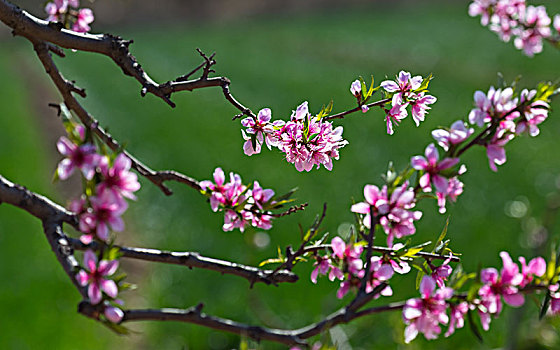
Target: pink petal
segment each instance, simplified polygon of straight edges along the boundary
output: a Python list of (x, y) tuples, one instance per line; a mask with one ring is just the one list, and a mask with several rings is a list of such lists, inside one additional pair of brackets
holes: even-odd
[(352, 204), (351, 211), (353, 212), (363, 214), (369, 214), (370, 212), (370, 204), (364, 202), (360, 202), (353, 205)]
[(422, 295), (424, 298), (428, 297), (432, 294), (436, 287), (436, 283), (435, 283), (434, 279), (429, 276), (424, 276), (420, 284), (420, 286), (419, 290)]
[(118, 268), (119, 264), (118, 260), (113, 260), (109, 261), (105, 260), (102, 260), (99, 264), (98, 270), (101, 275), (104, 276), (108, 276), (113, 275)]
[(339, 237), (338, 236), (334, 238), (333, 238), (331, 242), (331, 246), (334, 254), (338, 257), (342, 259), (344, 257), (344, 253), (346, 246), (345, 242)]
[(422, 156), (415, 156), (411, 158), (411, 164), (414, 169), (419, 170), (425, 170), (428, 166), (428, 161)]
[(91, 250), (87, 250), (84, 254), (84, 263), (87, 269), (91, 272), (93, 272), (97, 270), (97, 257), (93, 251)]
[(523, 294), (519, 293), (514, 294), (504, 295), (503, 294), (504, 301), (511, 306), (518, 307), (523, 305), (525, 300)]
[(87, 285), (89, 278), (89, 276), (87, 272), (83, 270), (80, 270), (78, 274), (76, 275), (76, 279), (81, 286), (83, 286)]
[(101, 287), (104, 292), (109, 296), (113, 298), (115, 298), (116, 297), (118, 293), (118, 289), (116, 283), (112, 280), (101, 280)]
[(62, 155), (69, 156), (77, 149), (77, 146), (70, 141), (70, 140), (63, 136), (62, 136), (57, 143), (57, 147), (59, 151)]
[(92, 283), (89, 285), (88, 292), (88, 296), (92, 304), (97, 304), (101, 301), (102, 297), (101, 291), (96, 283)]
[(70, 159), (66, 158), (65, 157), (59, 164), (57, 169), (58, 175), (61, 180), (66, 180), (73, 172), (75, 168), (74, 164), (73, 163)]

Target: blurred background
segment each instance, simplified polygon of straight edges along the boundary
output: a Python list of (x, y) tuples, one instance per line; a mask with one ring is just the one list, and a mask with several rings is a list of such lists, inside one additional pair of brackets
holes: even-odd
[[(239, 121), (230, 121), (236, 110), (224, 101), (219, 88), (174, 95), (175, 110), (152, 96), (140, 98), (140, 87), (108, 59), (94, 54), (68, 51), (66, 59), (55, 58), (63, 74), (88, 91), (83, 104), (128, 150), (155, 169), (176, 169), (198, 179), (210, 179), (215, 166), (241, 174), (245, 184), (257, 178), (263, 186), (283, 193), (298, 186), (297, 202), (309, 202), (308, 209), (277, 221), (271, 231), (222, 232), (223, 214), (213, 213), (205, 199), (192, 190), (172, 183), (175, 194), (167, 198), (146, 180), (126, 215), (126, 232), (118, 236), (117, 244), (196, 252), (253, 266), (276, 254), (276, 248), (299, 244), (299, 225), (308, 226), (326, 201), (329, 209), (322, 230), (333, 235), (346, 231), (354, 218), (349, 210), (353, 198), (360, 202), (364, 184), (378, 184), (391, 159), (399, 170), (431, 142), (430, 130), (466, 117), (473, 104), (473, 92), (496, 84), (498, 71), (509, 81), (521, 74), (521, 86), (532, 87), (539, 81), (558, 79), (559, 52), (548, 46), (534, 58), (528, 58), (467, 15), (468, 1), (214, 1), (97, 1), (91, 5), (96, 16), (92, 32), (108, 32), (135, 40), (130, 50), (159, 83), (186, 73), (201, 62), (195, 48), (217, 53), (217, 74), (230, 77), (232, 94), (253, 111), (272, 107), (273, 117), (287, 119), (296, 106), (306, 100), (314, 113), (333, 98), (335, 112), (354, 107), (355, 101), (349, 92), (349, 84), (360, 75), (381, 81), (402, 69), (425, 76), (434, 73), (430, 92), (439, 99), (418, 129), (410, 118), (402, 122), (392, 137), (386, 134), (382, 115), (377, 109), (333, 123), (344, 126), (344, 137), (349, 140), (332, 172), (322, 169), (300, 174), (276, 150), (247, 158), (243, 153)], [(153, 322), (130, 324), (131, 336), (119, 336), (75, 312), (80, 298), (57, 263), (43, 235), (39, 221), (18, 209), (4, 204), (0, 208), (0, 349), (238, 349), (240, 337), (186, 324)], [(540, 243), (558, 241), (558, 225), (551, 207), (557, 206), (560, 177), (558, 100), (537, 138), (522, 137), (507, 145), (508, 162), (495, 174), (489, 169), (485, 149), (475, 149), (463, 156), (469, 170), (463, 178), (466, 193), (442, 216), (433, 201), (423, 201), (419, 207), (424, 213), (412, 242), (419, 243), (437, 238), (449, 216), (453, 251), (464, 253), (462, 263), (466, 271), (488, 266), (502, 267), (497, 253), (506, 249), (514, 256), (551, 255)], [(310, 282), (311, 263), (295, 267), (301, 281), (276, 287), (256, 285), (250, 290), (248, 281), (207, 271), (123, 261), (123, 269), (139, 289), (123, 294), (127, 307), (189, 307), (202, 301), (210, 314), (268, 327), (295, 328), (320, 320), (344, 304), (335, 297), (337, 286), (323, 277), (316, 286)], [(0, 175), (64, 204), (80, 192), (79, 179), (54, 184), (50, 181), (59, 159), (55, 144), (62, 132), (55, 111), (46, 105), (61, 101), (26, 39), (12, 36), (2, 24), (0, 34)], [(403, 345), (403, 325), (400, 313), (375, 315), (334, 329), (316, 340), (337, 342), (340, 349), (433, 349), (560, 348), (557, 319), (538, 320), (538, 301), (529, 298), (522, 309), (506, 308), (501, 317), (493, 322), (481, 345), (466, 327), (450, 338), (427, 342), (420, 336), (411, 345)], [(371, 302), (373, 306), (417, 296), (413, 276), (394, 278), (395, 296)], [(44, 2), (14, 1), (38, 17), (44, 17)], [(542, 0), (550, 15), (560, 12), (559, 2)], [(256, 349), (281, 349), (285, 347), (265, 342), (248, 344)]]

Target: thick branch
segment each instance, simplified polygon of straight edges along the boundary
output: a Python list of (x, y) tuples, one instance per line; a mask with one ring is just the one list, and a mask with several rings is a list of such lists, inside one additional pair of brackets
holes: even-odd
[[(252, 284), (257, 282), (261, 282), (267, 284), (273, 284), (286, 282), (293, 283), (298, 280), (298, 276), (291, 272), (286, 270), (281, 270), (273, 274), (271, 270), (263, 270), (253, 267), (235, 263), (203, 256), (196, 252), (176, 252), (151, 249), (117, 246), (125, 258), (180, 265), (192, 268), (200, 268), (237, 276), (247, 279)], [(71, 246), (76, 250), (99, 249), (99, 246), (95, 243), (88, 245), (84, 245), (80, 240), (69, 238)]]
[[(74, 111), (82, 123), (92, 130), (98, 137), (114, 151), (121, 150), (121, 145), (108, 133), (99, 125), (98, 121), (91, 116), (74, 97), (72, 93), (77, 89), (72, 82), (70, 82), (63, 77), (56, 66), (50, 54), (46, 43), (42, 42), (33, 41), (35, 50), (47, 73), (61, 94), (66, 105), (70, 109)], [(131, 159), (133, 168), (157, 186), (167, 195), (173, 194), (168, 187), (164, 185), (164, 181), (175, 181), (186, 184), (196, 190), (200, 190), (199, 182), (186, 175), (173, 171), (155, 171), (137, 159), (129, 153), (125, 151), (123, 153)]]
[(97, 53), (104, 55), (112, 59), (122, 70), (124, 74), (135, 78), (142, 85), (142, 95), (150, 93), (162, 99), (172, 107), (176, 106), (170, 99), (172, 93), (186, 90), (191, 91), (197, 89), (209, 87), (221, 87), (225, 98), (236, 108), (244, 114), (255, 116), (250, 110), (242, 105), (233, 97), (229, 91), (230, 80), (224, 77), (208, 78), (207, 73), (209, 69), (198, 79), (183, 81), (178, 80), (159, 84), (152, 79), (143, 69), (136, 59), (130, 52), (128, 47), (133, 42), (109, 34), (95, 35), (84, 33), (79, 33), (64, 29), (57, 23), (50, 23), (35, 17), (6, 0), (0, 0), (0, 20), (13, 29), (13, 34), (23, 36), (35, 43), (40, 41), (47, 42), (66, 48)]
[(65, 222), (77, 227), (78, 223), (77, 219), (74, 214), (68, 211), (63, 207), (42, 196), (35, 193), (22, 186), (12, 183), (0, 175), (0, 202), (11, 204), (27, 211), (27, 212), (43, 221), (49, 220), (51, 222)]
[[(356, 312), (350, 310), (346, 307), (344, 307), (320, 321), (298, 329), (288, 330), (276, 329), (250, 325), (223, 318), (213, 316), (202, 313), (202, 304), (186, 309), (177, 309), (169, 308), (159, 309), (125, 310), (125, 314), (122, 322), (141, 321), (174, 321), (191, 323), (218, 330), (225, 331), (244, 336), (257, 340), (266, 340), (291, 345), (307, 345), (305, 340), (333, 327), (340, 324), (345, 324), (357, 318), (373, 314), (389, 311), (401, 310), (404, 306), (404, 302), (399, 302), (382, 306), (369, 308), (362, 311)], [(86, 303), (81, 303), (79, 311), (88, 317), (97, 318), (96, 308)]]

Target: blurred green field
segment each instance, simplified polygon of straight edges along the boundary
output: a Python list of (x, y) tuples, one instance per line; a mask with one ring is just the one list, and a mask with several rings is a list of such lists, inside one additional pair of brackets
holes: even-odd
[[(254, 111), (270, 106), (274, 118), (286, 118), (296, 106), (307, 99), (313, 112), (334, 98), (336, 112), (354, 107), (348, 85), (358, 76), (374, 76), (378, 82), (404, 69), (422, 75), (435, 74), (430, 90), (438, 99), (426, 121), (417, 129), (411, 119), (404, 120), (393, 136), (386, 135), (381, 113), (375, 109), (364, 115), (352, 115), (334, 124), (344, 126), (344, 136), (349, 141), (331, 173), (323, 169), (300, 174), (275, 151), (251, 157), (243, 156), (239, 121), (230, 121), (236, 111), (224, 101), (219, 88), (174, 95), (177, 108), (172, 109), (151, 95), (141, 99), (137, 82), (123, 75), (109, 59), (92, 54), (67, 52), (67, 59), (56, 59), (63, 74), (88, 90), (84, 104), (116, 138), (126, 143), (129, 151), (155, 169), (176, 169), (198, 179), (209, 179), (216, 166), (239, 173), (246, 183), (257, 178), (262, 185), (281, 193), (298, 186), (297, 201), (310, 203), (307, 210), (277, 221), (270, 233), (270, 246), (259, 250), (254, 243), (255, 230), (221, 232), (223, 216), (212, 212), (203, 197), (188, 188), (172, 184), (175, 194), (168, 198), (146, 181), (127, 215), (127, 231), (117, 243), (165, 249), (197, 251), (208, 256), (254, 265), (275, 254), (277, 246), (298, 245), (299, 225), (308, 226), (326, 201), (329, 210), (322, 229), (335, 234), (354, 219), (349, 210), (353, 198), (360, 201), (365, 183), (381, 184), (380, 176), (391, 159), (401, 169), (431, 141), (430, 130), (465, 117), (471, 108), (473, 91), (494, 85), (499, 71), (510, 81), (521, 73), (523, 86), (531, 87), (541, 80), (558, 78), (559, 53), (547, 45), (543, 53), (530, 60), (466, 14), (467, 2), (426, 1), (293, 16), (270, 15), (219, 24), (147, 24), (126, 28), (94, 28), (135, 39), (131, 50), (155, 80), (162, 81), (184, 74), (199, 63), (196, 46), (208, 53), (217, 51), (217, 73), (231, 78), (233, 95)], [(151, 349), (227, 349), (239, 346), (239, 337), (177, 323), (149, 323), (129, 326), (136, 332), (130, 337), (120, 337), (75, 312), (79, 297), (59, 267), (40, 230), (39, 222), (17, 209), (0, 205), (0, 275), (4, 281), (0, 289), (0, 349), (77, 349)], [(475, 149), (463, 158), (470, 171), (463, 177), (465, 192), (445, 216), (438, 214), (435, 202), (420, 203), (424, 214), (413, 240), (418, 243), (436, 238), (448, 217), (453, 250), (464, 254), (464, 268), (473, 270), (480, 266), (502, 266), (497, 254), (506, 248), (514, 255), (532, 256), (520, 220), (506, 215), (507, 204), (522, 197), (529, 205), (525, 228), (544, 211), (546, 195), (560, 187), (560, 165), (558, 141), (560, 122), (555, 110), (535, 140), (524, 136), (507, 147), (508, 162), (495, 174), (489, 169), (484, 149)], [(251, 290), (246, 280), (204, 271), (139, 263), (130, 265), (130, 281), (140, 286), (123, 297), (129, 307), (189, 307), (203, 301), (206, 313), (272, 327), (300, 327), (334, 311), (344, 303), (335, 297), (337, 287), (324, 278), (315, 286), (309, 281), (310, 264), (298, 266), (299, 283), (277, 287), (257, 285)], [(36, 121), (40, 118), (56, 118), (53, 110), (40, 116), (29, 100), (41, 98), (35, 105), (56, 102), (58, 98), (27, 42), (20, 38), (2, 40), (0, 52), (0, 174), (64, 203), (69, 199), (49, 183), (58, 160), (54, 144), (45, 143), (47, 130)], [(519, 340), (520, 348), (535, 349), (534, 338), (553, 349), (560, 346), (557, 329), (547, 325), (537, 329), (537, 304), (527, 301), (521, 328), (512, 333), (511, 327), (524, 313), (505, 310), (480, 345), (467, 329), (460, 330), (452, 338), (426, 342), (421, 336), (409, 346), (403, 345), (403, 327), (399, 313), (374, 316), (336, 329), (332, 334), (340, 339), (344, 333), (353, 349), (389, 348), (424, 349), (493, 349)], [(372, 305), (415, 296), (413, 276), (394, 279), (395, 297), (374, 301)], [(551, 13), (560, 12), (560, 4), (543, 0)], [(47, 96), (37, 96), (32, 85), (47, 91)], [(283, 348), (265, 341), (259, 348)], [(21, 80), (21, 72), (28, 71), (31, 79)]]

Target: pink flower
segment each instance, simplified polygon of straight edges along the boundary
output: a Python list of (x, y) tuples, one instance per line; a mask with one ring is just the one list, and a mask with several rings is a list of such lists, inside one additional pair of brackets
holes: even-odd
[[(366, 292), (371, 293), (376, 287), (389, 280), (393, 275), (394, 271), (391, 264), (383, 262), (382, 257), (376, 256), (371, 258), (370, 263), (370, 279), (366, 285)], [(392, 296), (393, 292), (390, 286), (386, 286), (383, 290), (380, 291), (376, 298), (380, 295), (383, 296)]]
[(251, 196), (252, 200), (257, 207), (262, 210), (264, 204), (269, 202), (271, 200), (274, 195), (274, 191), (271, 189), (263, 189), (260, 185), (258, 181), (254, 181), (253, 188), (251, 192)]
[(543, 276), (546, 272), (547, 267), (546, 262), (542, 257), (538, 257), (533, 259), (527, 265), (525, 257), (519, 257), (518, 260), (520, 261), (522, 268), (521, 275), (522, 273), (522, 280), (519, 286), (523, 287), (532, 282), (534, 277), (539, 277)]
[(427, 105), (434, 104), (437, 100), (437, 98), (431, 95), (427, 95), (423, 92), (416, 96), (416, 99), (410, 103), (412, 107), (412, 117), (416, 124), (416, 126), (419, 126), (420, 122), (424, 120), (428, 110), (432, 108)]
[(85, 213), (80, 216), (79, 225), (80, 230), (87, 235), (82, 235), (80, 239), (84, 244), (88, 244), (93, 240), (94, 234), (102, 241), (107, 241), (109, 237), (109, 226), (113, 231), (120, 232), (124, 229), (124, 222), (120, 216), (126, 211), (128, 204), (119, 196), (115, 196), (111, 191), (106, 191), (97, 196), (93, 196), (89, 198), (92, 207)]
[(224, 224), (222, 228), (224, 232), (232, 231), (237, 227), (242, 233), (248, 224), (247, 219), (251, 221), (251, 213), (246, 213), (246, 216), (229, 209), (226, 209), (224, 217)]
[(514, 138), (513, 134), (507, 132), (507, 129), (502, 129), (497, 131), (490, 142), (486, 146), (487, 152), (487, 156), (489, 160), (489, 165), (491, 169), (495, 172), (497, 172), (497, 165), (501, 165), (505, 163), (507, 159), (504, 147), (510, 140)]
[(408, 181), (401, 186), (396, 188), (391, 195), (389, 203), (389, 209), (387, 214), (380, 217), (379, 222), (388, 236), (387, 239), (387, 243), (388, 247), (392, 247), (394, 238), (401, 238), (415, 233), (414, 221), (419, 220), (422, 216), (422, 212), (409, 210), (415, 206), (415, 194), (413, 188), (408, 188)]
[(425, 157), (421, 156), (416, 156), (412, 157), (411, 162), (412, 167), (417, 170), (422, 170), (425, 172), (420, 179), (419, 183), (424, 192), (431, 192), (431, 184), (433, 184), (437, 191), (443, 194), (447, 194), (448, 184), (448, 179), (440, 174), (441, 171), (448, 169), (454, 166), (459, 162), (459, 158), (446, 158), (439, 162), (439, 154), (434, 144), (432, 143), (425, 150)]
[(481, 281), (484, 285), (480, 288), (478, 293), (481, 299), (481, 308), (479, 305), (479, 312), (484, 330), (489, 330), (490, 315), (496, 316), (500, 314), (502, 307), (501, 297), (503, 297), (505, 302), (509, 305), (516, 307), (520, 306), (524, 304), (524, 298), (523, 294), (519, 292), (517, 287), (523, 282), (524, 277), (519, 271), (519, 267), (514, 263), (508, 253), (504, 251), (500, 253), (503, 263), (503, 267), (500, 275), (495, 268), (486, 268), (481, 271)]
[[(243, 146), (245, 154), (249, 156), (260, 153), (263, 143), (265, 143), (270, 150), (272, 146), (277, 146), (278, 141), (274, 131), (283, 126), (286, 122), (278, 120), (271, 123), (271, 110), (268, 108), (264, 108), (259, 111), (255, 120), (251, 117), (246, 118), (241, 121), (242, 125), (248, 129), (242, 131), (242, 136), (246, 141)], [(255, 135), (255, 144), (253, 147), (253, 141), (251, 136), (248, 135)]]
[(421, 76), (416, 76), (412, 78), (410, 72), (400, 71), (396, 81), (388, 80), (381, 82), (380, 86), (386, 91), (390, 93), (394, 93), (392, 100), (393, 107), (403, 105), (407, 103), (407, 97), (409, 97), (414, 90), (418, 89), (421, 85), (423, 80)]
[(411, 235), (415, 233), (415, 228), (413, 222), (420, 219), (423, 214), (419, 211), (410, 211), (415, 205), (415, 194), (412, 188), (407, 188), (409, 182), (405, 182), (402, 186), (396, 188), (391, 195), (389, 200), (386, 185), (380, 191), (378, 187), (371, 185), (365, 185), (364, 192), (365, 202), (361, 202), (353, 205), (350, 211), (361, 214), (365, 214), (363, 222), (368, 229), (371, 225), (370, 208), (373, 207), (373, 213), (378, 219), (384, 230), (388, 236), (387, 241), (389, 247), (392, 247), (394, 238), (400, 238), (407, 235)]
[(362, 89), (360, 80), (356, 80), (351, 84), (350, 91), (356, 98), (361, 99)]
[(548, 116), (549, 104), (543, 101), (539, 101), (528, 103), (530, 101), (536, 96), (536, 90), (529, 90), (525, 89), (521, 92), (520, 105), (527, 104), (523, 109), (522, 118), (516, 123), (515, 133), (520, 134), (524, 132), (528, 132), (530, 136), (537, 136), (540, 132), (538, 125), (545, 121)]
[(404, 321), (407, 326), (405, 330), (405, 342), (408, 343), (414, 339), (419, 333), (423, 333), (426, 339), (435, 339), (441, 332), (440, 324), (446, 324), (450, 321), (446, 313), (447, 304), (446, 300), (452, 296), (453, 290), (449, 288), (440, 289), (434, 293), (436, 286), (435, 280), (428, 276), (424, 276), (420, 284), (420, 288), (421, 298), (409, 299), (406, 303), (403, 309), (403, 317)]
[(450, 265), (449, 266), (450, 259), (446, 259), (443, 263), (443, 264), (437, 267), (433, 268), (431, 276), (434, 280), (439, 288), (444, 288), (445, 286), (444, 280), (445, 281), (451, 275), (452, 271), (452, 269)]
[(208, 180), (202, 181), (201, 180), (200, 185), (203, 190), (211, 192), (210, 201), (211, 207), (214, 212), (218, 211), (219, 207), (234, 207), (245, 200), (247, 196), (243, 195), (247, 187), (242, 184), (241, 178), (238, 174), (230, 173), (230, 181), (225, 184), (225, 174), (221, 168), (216, 168), (213, 175), (214, 176), (215, 184)]
[(342, 138), (343, 127), (341, 126), (334, 128), (330, 122), (325, 122), (310, 115), (307, 106), (307, 102), (303, 102), (293, 113), (291, 117), (291, 121), (285, 124), (275, 135), (278, 140), (277, 147), (286, 154), (286, 159), (289, 163), (293, 163), (298, 171), (310, 171), (316, 164), (318, 169), (322, 165), (328, 170), (332, 170), (333, 165), (332, 160), (339, 158), (339, 149), (345, 146), (348, 142)]
[(371, 224), (370, 208), (373, 207), (373, 211), (374, 215), (385, 214), (389, 211), (389, 207), (387, 193), (387, 188), (385, 185), (381, 191), (377, 186), (367, 184), (364, 188), (364, 197), (366, 201), (355, 204), (351, 207), (351, 212), (362, 214), (366, 214), (363, 221), (365, 226), (369, 228)]
[(406, 109), (406, 105), (394, 104), (392, 108), (388, 112), (386, 115), (387, 133), (391, 136), (394, 132), (392, 122), (396, 122), (395, 123), (397, 126), (403, 118), (404, 120), (408, 115), (408, 113)]
[(452, 202), (456, 202), (458, 196), (463, 193), (464, 184), (456, 177), (454, 177), (449, 179), (448, 184), (447, 191), (446, 193), (440, 192), (436, 192), (438, 202), (439, 212), (442, 214), (446, 212), (446, 198), (449, 198)]
[(94, 252), (88, 249), (84, 254), (84, 263), (86, 270), (80, 270), (76, 277), (77, 280), (82, 287), (88, 285), (88, 296), (92, 304), (98, 304), (102, 299), (102, 291), (111, 298), (116, 298), (118, 291), (116, 283), (112, 280), (103, 278), (105, 277), (113, 275), (117, 269), (119, 264), (117, 260), (108, 261), (106, 260), (101, 260), (97, 265), (97, 258)]
[(73, 173), (76, 168), (80, 169), (87, 180), (91, 180), (94, 175), (96, 166), (99, 162), (99, 156), (96, 152), (96, 146), (89, 144), (85, 144), (81, 146), (77, 146), (65, 137), (63, 135), (57, 143), (57, 147), (60, 153), (67, 157), (58, 164), (57, 172), (60, 179), (65, 180)]
[(462, 302), (456, 305), (450, 303), (450, 320), (448, 329), (445, 334), (445, 337), (447, 337), (454, 333), (456, 328), (464, 328), (464, 315), (469, 311), (469, 306), (467, 302)]
[[(345, 268), (343, 269), (354, 275), (359, 275), (363, 267), (363, 263), (360, 257), (363, 251), (363, 246), (355, 246), (351, 244), (346, 245), (344, 241), (339, 237), (334, 237), (331, 242), (331, 247), (333, 251), (332, 257), (340, 259), (344, 264)], [(329, 277), (331, 281), (335, 279)]]
[(91, 24), (94, 20), (94, 16), (92, 10), (88, 8), (83, 8), (78, 11), (78, 15), (76, 21), (73, 26), (72, 29), (73, 31), (85, 33), (89, 32), (91, 28), (90, 28), (89, 24)]
[(140, 184), (137, 179), (137, 175), (129, 171), (131, 166), (131, 161), (124, 153), (120, 153), (116, 158), (112, 167), (109, 167), (109, 161), (107, 157), (102, 157), (99, 166), (104, 180), (97, 186), (97, 192), (101, 193), (105, 191), (111, 191), (115, 197), (120, 195), (132, 199), (136, 199), (133, 193), (140, 189)]
[(476, 16), (481, 15), (481, 24), (484, 26), (488, 25), (490, 17), (490, 11), (492, 7), (496, 2), (496, 0), (474, 0), (469, 6), (468, 14), (472, 17)]
[[(470, 113), (468, 119), (471, 124), (476, 124), (481, 128), (485, 123), (489, 123), (494, 118), (499, 119), (507, 113), (514, 109), (517, 105), (517, 99), (513, 97), (513, 89), (509, 87), (504, 89), (495, 89), (491, 86), (486, 96), (482, 91), (476, 91), (474, 95), (475, 107)], [(517, 113), (510, 113), (508, 118), (511, 120), (516, 118), (519, 114)]]
[(333, 267), (331, 264), (329, 256), (326, 256), (322, 257), (316, 256), (317, 260), (314, 265), (315, 267), (311, 274), (311, 280), (315, 285), (317, 282), (317, 278), (319, 274), (324, 275), (326, 275), (331, 267)]
[(265, 211), (263, 206), (273, 204), (274, 191), (270, 189), (263, 189), (256, 180), (253, 185), (253, 190), (249, 190), (242, 182), (241, 178), (238, 174), (230, 173), (230, 181), (225, 183), (225, 174), (221, 168), (216, 168), (213, 175), (215, 183), (208, 180), (199, 182), (201, 189), (210, 195), (210, 204), (213, 211), (224, 210), (224, 221), (223, 230), (228, 232), (238, 227), (242, 233), (246, 226), (250, 225), (264, 229), (270, 229), (272, 225), (273, 216), (269, 212)]
[(447, 152), (451, 145), (456, 145), (464, 141), (471, 136), (474, 131), (473, 127), (468, 129), (463, 121), (459, 120), (459, 121), (454, 122), (448, 130), (444, 129), (437, 129), (432, 131), (432, 136), (443, 149)]

